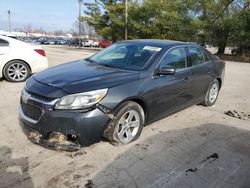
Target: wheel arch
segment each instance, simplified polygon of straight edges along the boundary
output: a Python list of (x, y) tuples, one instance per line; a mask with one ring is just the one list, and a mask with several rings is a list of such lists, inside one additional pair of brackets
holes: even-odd
[(1, 72), (3, 78), (4, 76), (5, 78), (4, 71), (4, 70), (7, 64), (13, 61), (20, 61), (26, 64), (29, 68), (31, 73), (32, 73), (32, 70), (30, 65), (28, 65), (30, 64), (25, 61), (21, 59), (13, 59), (11, 60), (10, 60), (4, 64), (4, 65)]
[(215, 78), (218, 80), (219, 84), (219, 89), (221, 89), (222, 84), (222, 80), (219, 76), (218, 78)]
[(140, 97), (130, 97), (128, 98), (127, 98), (122, 101), (117, 105), (116, 106), (113, 111), (113, 113), (116, 113), (120, 106), (125, 103), (128, 102), (130, 102), (131, 101), (136, 103), (140, 105), (142, 108), (144, 112), (145, 118), (145, 123), (147, 123), (149, 115), (149, 111), (147, 102), (142, 98)]

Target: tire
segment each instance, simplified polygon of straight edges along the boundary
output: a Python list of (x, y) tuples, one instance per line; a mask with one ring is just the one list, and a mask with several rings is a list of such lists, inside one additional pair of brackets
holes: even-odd
[(4, 66), (3, 73), (6, 80), (10, 82), (22, 82), (26, 80), (31, 75), (31, 71), (29, 67), (25, 62), (18, 60), (14, 60), (9, 62)]
[(125, 145), (130, 143), (136, 140), (140, 135), (144, 126), (145, 122), (145, 116), (144, 111), (140, 105), (138, 103), (130, 101), (131, 102), (126, 102), (121, 105), (118, 109), (115, 114), (115, 118), (109, 122), (109, 123), (104, 132), (104, 137), (108, 139), (110, 143), (116, 146), (119, 145)]
[(217, 79), (215, 79), (210, 85), (208, 89), (205, 97), (202, 103), (200, 103), (204, 106), (208, 106), (206, 107), (214, 105), (218, 97), (220, 86), (220, 85)]

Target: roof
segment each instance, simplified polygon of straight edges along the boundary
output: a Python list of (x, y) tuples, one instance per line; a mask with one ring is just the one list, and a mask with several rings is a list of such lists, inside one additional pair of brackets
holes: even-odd
[(13, 44), (16, 46), (30, 46), (30, 44), (26, 43), (16, 39), (6, 36), (0, 35), (0, 38), (9, 42), (11, 46)]
[(168, 40), (152, 39), (137, 39), (135, 40), (129, 40), (121, 41), (119, 42), (126, 43), (142, 43), (146, 45), (154, 46), (163, 47), (174, 44), (187, 44), (186, 42), (176, 41)]

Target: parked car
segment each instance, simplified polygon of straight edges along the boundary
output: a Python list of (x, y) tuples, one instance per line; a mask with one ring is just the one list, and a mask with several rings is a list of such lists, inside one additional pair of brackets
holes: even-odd
[(86, 47), (90, 47), (94, 46), (94, 41), (92, 40), (86, 40), (82, 42), (83, 46)]
[(99, 46), (103, 48), (105, 48), (113, 44), (109, 41), (101, 41), (100, 43), (99, 41)]
[(56, 40), (52, 39), (50, 39), (46, 40), (43, 44), (48, 45), (55, 45), (56, 44)]
[(24, 81), (33, 73), (35, 73), (45, 69), (48, 68), (48, 60), (46, 56), (45, 52), (40, 46), (32, 45), (23, 42), (9, 37), (4, 36), (0, 36), (0, 78), (4, 77), (7, 80), (11, 82), (20, 82)]
[[(71, 39), (68, 43), (69, 46), (75, 46), (75, 47), (79, 46), (79, 39)], [(82, 41), (80, 41), (80, 45), (82, 46)]]
[(99, 42), (95, 41), (93, 43), (93, 47), (99, 47)]
[(63, 39), (59, 41), (60, 46), (61, 45), (65, 45), (69, 44), (69, 40)]
[(80, 60), (57, 66), (36, 74), (28, 79), (22, 92), (19, 117), (21, 125), (31, 140), (37, 143), (53, 145), (49, 140), (58, 134), (68, 142), (72, 144), (87, 146), (97, 142), (103, 137), (107, 138), (112, 144), (127, 144), (137, 139), (140, 135), (144, 126), (168, 115), (190, 106), (201, 103), (206, 106), (211, 106), (215, 104), (221, 87), (223, 83), (225, 63), (203, 48), (196, 45), (180, 42), (156, 40), (134, 40), (130, 41), (119, 42), (84, 60)]

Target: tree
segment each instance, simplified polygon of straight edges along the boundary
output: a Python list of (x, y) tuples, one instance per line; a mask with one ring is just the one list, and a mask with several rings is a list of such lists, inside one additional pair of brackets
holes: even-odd
[(27, 24), (23, 26), (23, 32), (25, 32), (28, 37), (29, 35), (33, 30), (32, 27), (32, 24)]
[[(223, 54), (226, 46), (234, 41), (239, 40), (244, 41), (247, 36), (249, 39), (249, 0), (172, 0), (173, 1), (165, 0), (129, 0), (129, 6), (128, 10), (129, 14), (128, 21), (128, 39), (143, 38), (154, 38), (196, 42), (199, 39), (201, 43), (208, 42), (218, 46), (218, 54)], [(124, 0), (96, 0), (92, 3), (86, 3), (87, 10), (86, 13), (87, 16), (80, 18), (85, 21), (95, 28), (96, 32), (105, 38), (113, 41), (122, 40), (124, 36), (125, 19), (124, 14)]]
[(145, 0), (143, 4), (133, 4), (130, 8), (130, 15), (129, 20), (131, 33), (136, 33), (138, 34), (134, 36), (130, 34), (132, 37), (139, 38), (152, 38), (165, 39), (187, 41), (192, 41), (194, 38), (197, 31), (195, 24), (192, 19), (192, 14), (190, 14), (190, 10), (192, 5), (190, 1), (186, 0), (170, 1), (162, 0), (158, 1), (152, 0)]
[[(94, 39), (98, 38), (98, 37), (97, 33), (96, 33), (94, 28), (87, 23), (87, 21), (83, 21), (83, 19), (80, 23), (81, 23), (81, 33), (83, 36), (83, 38), (90, 38)], [(79, 20), (77, 20), (73, 25), (73, 29), (72, 27), (71, 32), (73, 33), (74, 37), (77, 32), (78, 34), (79, 25)]]
[(204, 31), (205, 38), (210, 39), (217, 47), (218, 45), (218, 50), (217, 54), (223, 54), (227, 45), (231, 38), (235, 33), (237, 29), (241, 23), (241, 20), (237, 19), (237, 17), (242, 10), (244, 9), (244, 5), (245, 1), (243, 0), (221, 0), (217, 1), (213, 0), (199, 0), (195, 2), (196, 6), (195, 11), (196, 9), (197, 22), (200, 28), (200, 30)]
[(239, 54), (245, 54), (245, 51), (247, 47), (248, 49), (250, 42), (250, 1), (248, 4), (246, 3), (242, 11), (241, 11), (236, 15), (235, 16), (235, 24), (234, 31), (231, 37), (231, 41), (239, 47)]
[[(139, 38), (158, 38), (163, 39), (184, 40), (186, 41), (191, 39), (194, 35), (196, 31), (192, 28), (192, 15), (189, 14), (189, 6), (191, 5), (190, 1), (181, 0), (177, 1), (171, 1), (163, 0), (157, 1), (153, 0), (135, 1), (130, 0), (128, 12), (129, 12), (128, 23), (129, 32), (128, 39)], [(96, 0), (95, 3), (86, 3), (87, 10), (86, 12), (87, 16), (81, 18), (87, 22), (94, 27), (98, 34), (99, 34), (105, 38), (113, 40), (113, 41), (122, 40), (124, 35), (125, 19), (125, 9), (124, 0)]]
[(103, 38), (108, 39), (114, 41), (120, 40), (123, 38), (124, 34), (123, 35), (124, 29), (124, 5), (123, 1), (119, 0), (96, 0), (96, 2), (94, 3), (85, 3), (86, 8), (87, 6), (87, 11), (85, 12), (87, 16), (81, 18), (83, 22), (84, 21), (87, 21), (89, 25), (95, 28), (96, 32), (102, 36)]
[(57, 30), (52, 33), (55, 33), (53, 34), (57, 36), (64, 35), (65, 34), (63, 30)]

